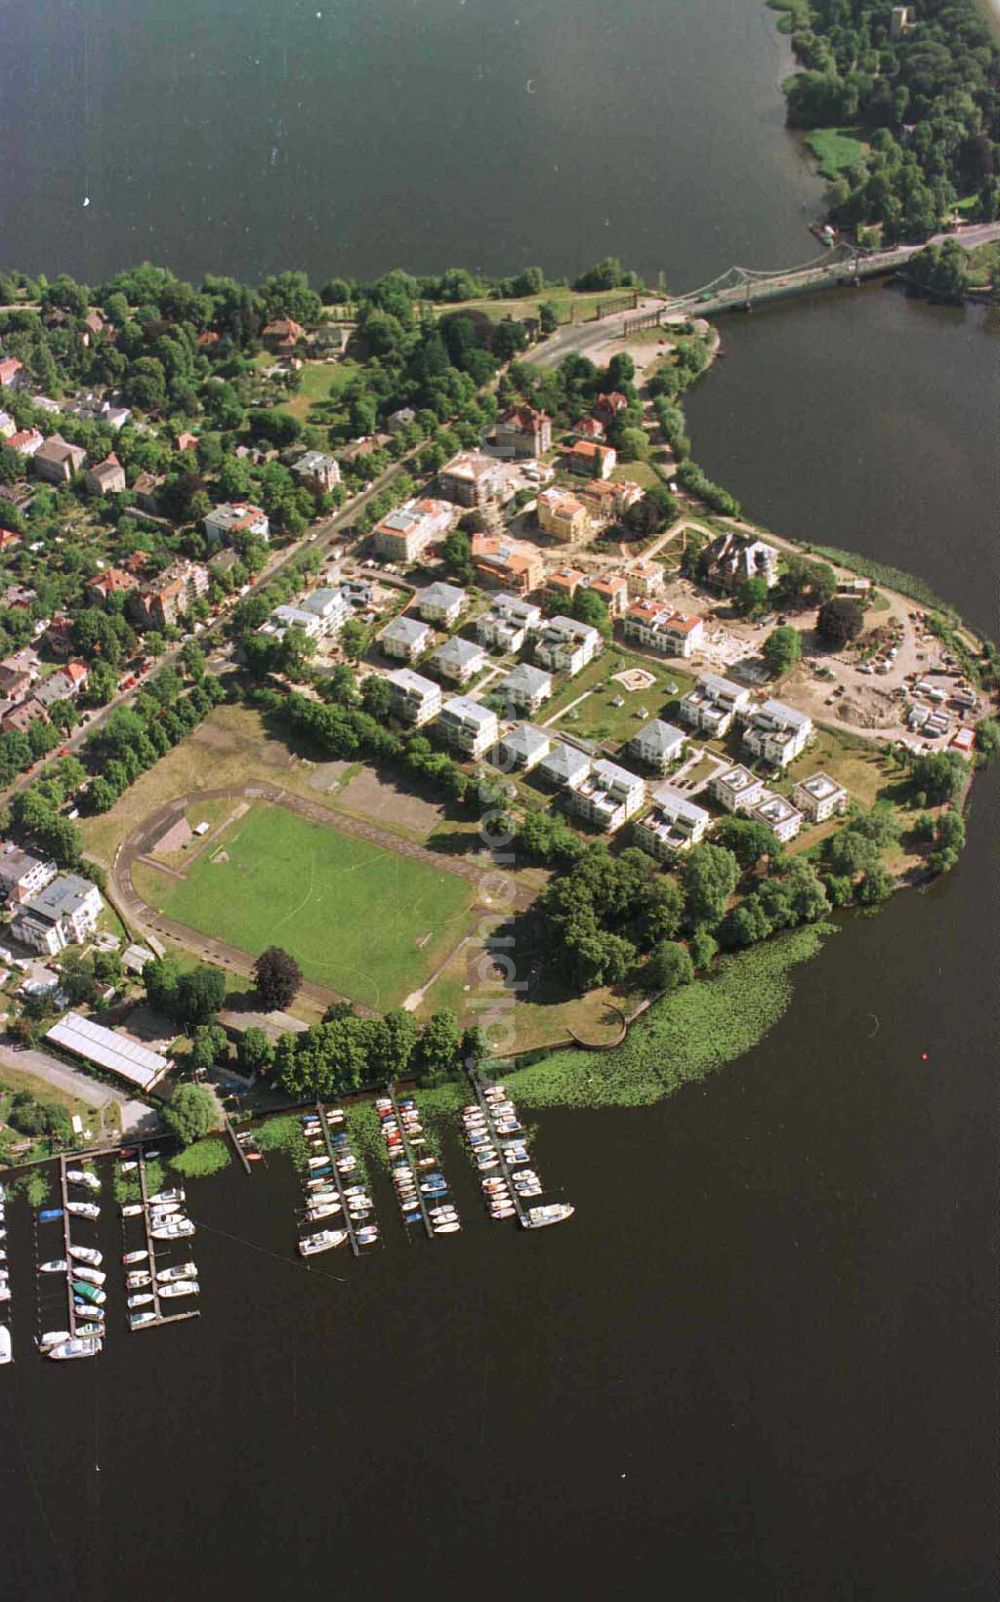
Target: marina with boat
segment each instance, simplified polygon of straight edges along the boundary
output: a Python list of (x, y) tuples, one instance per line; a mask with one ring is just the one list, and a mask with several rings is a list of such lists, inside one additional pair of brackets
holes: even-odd
[(460, 1232), (461, 1227), (458, 1212), (451, 1200), (439, 1159), (429, 1148), (413, 1096), (398, 1097), (391, 1083), (387, 1095), (377, 1099), (375, 1105), (385, 1146), (392, 1181), (405, 1225), (422, 1224), (428, 1238)]
[[(37, 1347), (42, 1355), (59, 1362), (100, 1355), (106, 1342), (109, 1275), (96, 1240), (103, 1186), (92, 1157), (56, 1158), (58, 1203), (34, 1210), (38, 1320)], [(124, 1310), (129, 1330), (136, 1332), (199, 1317), (200, 1277), (191, 1249), (197, 1226), (189, 1215), (185, 1186), (165, 1184), (156, 1149), (140, 1141), (136, 1146), (101, 1155), (115, 1160), (114, 1177), (121, 1227)], [(299, 1111), (302, 1200), (296, 1255), (307, 1268), (312, 1258), (347, 1245), (356, 1258), (381, 1242), (371, 1183), (354, 1143), (345, 1108), (317, 1103)], [(504, 1084), (488, 1084), (473, 1074), (469, 1079), (476, 1098), (460, 1111), (461, 1132), (491, 1221), (515, 1220), (523, 1229), (538, 1229), (572, 1218), (575, 1207), (562, 1200), (547, 1200), (529, 1149), (527, 1132)], [(429, 1239), (461, 1233), (462, 1224), (439, 1150), (439, 1127), (428, 1130), (415, 1093), (389, 1084), (373, 1105), (387, 1172), (407, 1235), (417, 1228)], [(13, 1324), (7, 1311), (11, 1298), (6, 1229), (6, 1197), (0, 1190), (0, 1367), (13, 1361)], [(248, 1175), (262, 1155), (255, 1132), (227, 1126)]]

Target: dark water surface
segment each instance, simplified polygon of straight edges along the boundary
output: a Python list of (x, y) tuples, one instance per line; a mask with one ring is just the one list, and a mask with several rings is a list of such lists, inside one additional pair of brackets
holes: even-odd
[[(794, 1006), (767, 1040), (738, 1064), (649, 1112), (545, 1113), (534, 1146), (539, 1168), (579, 1206), (572, 1224), (532, 1237), (486, 1222), (460, 1151), (445, 1152), (467, 1225), (462, 1237), (406, 1245), (383, 1181), (376, 1189), (386, 1248), (363, 1263), (334, 1256), (310, 1272), (227, 1239), (222, 1230), (286, 1257), (299, 1188), (279, 1162), (249, 1180), (232, 1172), (196, 1187), (204, 1315), (200, 1322), (132, 1337), (122, 1331), (118, 1285), (108, 1349), (99, 1362), (60, 1369), (30, 1355), (30, 1232), (19, 1212), (14, 1245), (18, 1359), (0, 1386), (0, 1441), (9, 1595), (23, 1599), (233, 1597), (336, 1584), (380, 1597), (416, 1583), (419, 1594), (482, 1598), (675, 1594), (739, 1602), (866, 1597), (943, 1602), (994, 1595), (994, 1065), (984, 1047), (995, 1020), (994, 963), (984, 933), (994, 908), (983, 815), (998, 787), (979, 789), (970, 848), (947, 885), (897, 899), (878, 919), (853, 919), (799, 978)], [(106, 1251), (115, 1250), (117, 1224), (101, 1222)]]
[(690, 288), (740, 259), (750, 266), (781, 267), (816, 253), (804, 222), (817, 211), (821, 189), (784, 126), (777, 81), (788, 69), (787, 49), (759, 0), (636, 0), (615, 9), (598, 0), (246, 0), (240, 2), (43, 0), (39, 6), (0, 6), (0, 264), (97, 281), (136, 260), (155, 259), (188, 277), (212, 270), (251, 280), (286, 266), (306, 267), (318, 281), (335, 273), (372, 278), (394, 264), (425, 272), (459, 264), (502, 276), (535, 262), (554, 274), (575, 274), (592, 261), (614, 253), (652, 278), (664, 267), (672, 283)]
[(994, 639), (997, 635), (997, 532), (1000, 503), (1000, 312), (979, 307), (942, 308), (905, 295), (895, 286), (872, 285), (863, 290), (834, 291), (719, 320), (726, 357), (685, 399), (695, 453), (709, 474), (727, 484), (753, 516), (778, 532), (857, 551), (916, 574)]
[[(362, 1264), (334, 1256), (308, 1272), (290, 1258), (298, 1184), (278, 1160), (249, 1180), (234, 1172), (193, 1187), (204, 1318), (171, 1331), (125, 1333), (120, 1282), (112, 1285), (111, 1339), (99, 1363), (55, 1366), (32, 1356), (34, 1243), (23, 1203), (10, 1208), (16, 1362), (0, 1379), (3, 1595), (21, 1602), (122, 1602), (329, 1592), (495, 1598), (667, 1596), (693, 1602), (957, 1602), (994, 1596), (996, 1587), (995, 828), (997, 782), (976, 788), (968, 849), (949, 881), (845, 927), (797, 978), (793, 1007), (760, 1048), (709, 1081), (648, 1112), (545, 1113), (533, 1149), (544, 1179), (578, 1204), (572, 1224), (531, 1238), (484, 1220), (461, 1152), (445, 1153), (467, 1225), (463, 1236), (407, 1245), (383, 1183), (376, 1191), (386, 1248)], [(208, 267), (250, 277), (289, 264), (370, 275), (397, 261), (426, 270), (457, 262), (508, 272), (530, 259), (564, 272), (608, 251), (689, 284), (740, 258), (752, 265), (802, 259), (818, 190), (781, 127), (779, 46), (756, 0), (663, 4), (445, 3), (133, 6), (55, 1), (2, 14), (0, 252), (8, 262), (94, 278), (146, 254), (193, 275)], [(804, 302), (723, 324), (729, 356), (688, 399), (698, 458), (776, 529), (858, 548), (916, 571), (987, 627), (995, 593), (995, 343), (981, 314), (933, 311), (877, 290)], [(111, 1210), (99, 1228), (107, 1255), (119, 1249)]]

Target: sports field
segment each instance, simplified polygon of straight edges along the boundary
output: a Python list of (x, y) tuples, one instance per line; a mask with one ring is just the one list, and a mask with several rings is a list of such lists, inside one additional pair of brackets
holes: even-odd
[(374, 1008), (385, 1009), (397, 1005), (423, 982), (460, 937), (475, 886), (457, 876), (301, 818), (282, 807), (258, 803), (213, 841), (179, 881), (136, 863), (135, 878), (140, 894), (167, 916), (255, 955), (275, 943), (295, 955), (306, 977)]

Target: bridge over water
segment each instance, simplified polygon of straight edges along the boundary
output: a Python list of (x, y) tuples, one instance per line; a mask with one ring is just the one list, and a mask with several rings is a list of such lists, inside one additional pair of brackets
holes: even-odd
[[(873, 251), (844, 243), (825, 248), (821, 255), (796, 267), (767, 271), (734, 266), (702, 287), (673, 297), (643, 297), (633, 315), (623, 315), (620, 304), (591, 322), (561, 328), (538, 348), (531, 360), (542, 366), (555, 367), (572, 351), (583, 353), (643, 329), (694, 316), (714, 316), (732, 310), (751, 310), (755, 305), (840, 285), (860, 284), (864, 280), (900, 271), (923, 246), (914, 244)], [(931, 244), (954, 238), (967, 249), (1000, 240), (1000, 222), (969, 226), (932, 237)]]

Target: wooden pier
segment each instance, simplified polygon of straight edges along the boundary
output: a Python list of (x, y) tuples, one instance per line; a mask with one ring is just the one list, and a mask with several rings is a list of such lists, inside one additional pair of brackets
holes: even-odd
[(387, 1093), (392, 1104), (394, 1118), (401, 1137), (403, 1147), (415, 1184), (415, 1193), (419, 1205), (421, 1218), (428, 1238), (433, 1240), (434, 1234), (426, 1199), (420, 1187), (419, 1171), (410, 1141), (402, 1120), (394, 1084), (390, 1081), (387, 1086)]
[(525, 1228), (530, 1227), (526, 1209), (519, 1193), (513, 1182), (512, 1169), (505, 1156), (502, 1143), (510, 1140), (510, 1135), (501, 1135), (495, 1128), (491, 1104), (484, 1095), (478, 1075), (473, 1068), (469, 1070), (470, 1082), (480, 1108), (484, 1115), (489, 1133), (495, 1148), (501, 1170), (506, 1181), (518, 1221)]
[(325, 1145), (330, 1159), (334, 1179), (341, 1205), (343, 1220), (352, 1252), (355, 1257), (360, 1256), (360, 1247), (354, 1222), (350, 1212), (343, 1182), (337, 1163), (337, 1155), (332, 1143), (325, 1108), (318, 1100), (315, 1105), (318, 1114)]
[(148, 1257), (148, 1268), (150, 1275), (150, 1289), (153, 1299), (154, 1320), (139, 1325), (135, 1332), (200, 1317), (200, 1308), (189, 1308), (170, 1314), (164, 1314), (161, 1309), (161, 1301), (156, 1277), (155, 1254), (155, 1242), (151, 1232), (149, 1208), (149, 1197), (145, 1171), (145, 1159), (140, 1145), (137, 1156), (139, 1183), (142, 1206), (142, 1219)]
[(70, 1251), (71, 1243), (71, 1216), (68, 1210), (69, 1197), (67, 1175), (67, 1160), (65, 1156), (60, 1156), (59, 1163), (61, 1202), (63, 1214), (64, 1257), (67, 1264), (66, 1277), (66, 1284), (68, 1308), (68, 1327), (71, 1338), (75, 1338), (77, 1330), (77, 1318), (72, 1284), (73, 1274), (73, 1259)]
[(252, 1172), (251, 1164), (229, 1116), (227, 1111), (223, 1108), (224, 1127), (227, 1133), (246, 1174), (249, 1176)]

